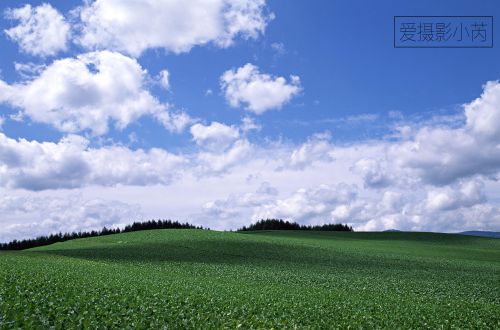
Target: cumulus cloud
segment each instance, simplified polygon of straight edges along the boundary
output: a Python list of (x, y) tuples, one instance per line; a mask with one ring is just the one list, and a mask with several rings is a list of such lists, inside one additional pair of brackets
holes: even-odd
[(268, 151), (250, 142), (245, 135), (250, 130), (259, 129), (258, 125), (248, 118), (244, 118), (240, 127), (232, 125), (230, 126), (217, 122), (213, 122), (209, 125), (205, 125), (198, 123), (192, 126), (190, 130), (194, 141), (201, 148), (191, 156), (193, 169), (197, 175), (222, 175), (243, 164), (252, 157), (261, 159), (268, 157), (264, 155)]
[(338, 205), (351, 202), (355, 197), (357, 188), (353, 186), (342, 183), (335, 185), (330, 185), (322, 184), (317, 187), (310, 189), (301, 188), (287, 198), (281, 199), (276, 199), (270, 203), (265, 204), (257, 208), (254, 213), (253, 218), (254, 220), (270, 218), (281, 218), (296, 221), (303, 223), (308, 223), (321, 221), (326, 223), (330, 221), (330, 217), (329, 213)]
[(500, 126), (496, 120), (500, 117), (500, 84), (496, 82), (490, 82), (485, 85), (483, 94), (479, 98), (464, 106), (466, 118), (465, 126), (457, 128), (435, 127), (424, 127), (418, 130), (414, 138), (404, 143), (393, 146), (389, 153), (389, 157), (399, 162), (401, 166), (415, 170), (424, 182), (440, 185), (451, 183), (459, 179), (476, 175), (495, 176), (500, 168)]
[[(464, 105), (465, 124), (461, 125), (433, 121), (405, 129), (409, 133), (399, 135), (396, 140), (375, 140), (342, 146), (330, 142), (327, 134), (316, 135), (297, 146), (271, 145), (272, 153), (260, 153), (260, 157), (273, 157), (289, 166), (276, 166), (280, 175), (275, 172), (271, 175), (261, 168), (253, 177), (269, 181), (285, 193), (261, 202), (260, 206), (242, 202), (246, 192), (209, 202), (204, 206), (206, 211), (233, 219), (242, 219), (238, 225), (245, 224), (246, 219), (257, 219), (271, 217), (280, 217), (305, 223), (328, 221), (349, 223), (359, 230), (380, 230), (394, 228), (405, 230), (445, 231), (449, 232), (474, 229), (485, 230), (498, 230), (500, 222), (497, 191), (493, 187), (486, 192), (485, 181), (498, 187), (496, 182), (500, 168), (500, 139), (498, 134), (500, 127), (495, 119), (500, 108), (500, 83), (490, 82), (484, 86), (484, 91), (478, 99)], [(299, 188), (291, 192), (288, 182), (297, 182), (293, 172), (301, 169), (301, 182), (307, 178), (310, 188)], [(342, 183), (350, 187), (348, 198), (336, 199), (332, 197)], [(324, 173), (317, 177), (312, 172)], [(324, 194), (320, 196), (317, 191), (329, 192)], [(224, 215), (223, 208), (231, 211)], [(351, 174), (345, 172), (346, 167)]]
[[(245, 139), (228, 138), (211, 129), (219, 127), (213, 124), (209, 126), (195, 127), (194, 134), (203, 148), (195, 153), (177, 155), (160, 148), (152, 148), (148, 150), (138, 149), (134, 150), (120, 145), (111, 145), (95, 148), (91, 147), (88, 139), (75, 135), (68, 135), (56, 143), (12, 139), (0, 132), (0, 186), (11, 189), (18, 188), (35, 191), (54, 189), (73, 189), (91, 185), (102, 186), (130, 185), (135, 186), (158, 185), (168, 185), (174, 180), (190, 174), (200, 177), (216, 174), (221, 175), (228, 172), (231, 168), (240, 165), (253, 155), (255, 146)], [(220, 148), (220, 138), (229, 144), (224, 148)], [(233, 127), (227, 126), (231, 134), (237, 134)]]
[(261, 114), (272, 109), (278, 109), (288, 102), (301, 91), (300, 77), (292, 75), (288, 81), (283, 77), (274, 77), (268, 74), (260, 73), (259, 68), (252, 64), (249, 63), (235, 70), (228, 70), (220, 77), (221, 87), (230, 106), (238, 107), (246, 103), (246, 109), (257, 114)]
[(500, 209), (495, 205), (487, 202), (482, 193), (470, 188), (478, 183), (463, 183), (460, 193), (451, 192), (451, 188), (440, 191), (427, 187), (418, 187), (411, 191), (403, 191), (396, 193), (396, 204), (388, 207), (384, 200), (388, 192), (384, 193), (383, 198), (361, 199), (352, 203), (351, 207), (354, 211), (348, 216), (358, 230), (376, 230), (396, 228), (401, 230), (420, 231), (437, 231), (454, 232), (466, 230), (498, 230)]
[(114, 52), (103, 51), (83, 54), (73, 58), (66, 58), (57, 60), (41, 70), (37, 76), (16, 84), (8, 85), (0, 80), (0, 100), (20, 109), (33, 121), (48, 124), (63, 132), (77, 132), (89, 130), (95, 135), (105, 134), (109, 128), (109, 123), (113, 122), (116, 128), (122, 129), (142, 116), (147, 115), (154, 117), (169, 130), (178, 131), (183, 129), (190, 121), (189, 117), (183, 113), (172, 114), (168, 112), (168, 105), (159, 102), (146, 88), (147, 72), (136, 60)]
[(19, 63), (15, 62), (14, 65), (16, 72), (24, 79), (29, 80), (27, 79), (32, 79), (38, 75), (44, 70), (46, 66), (43, 64), (37, 64), (29, 62), (30, 63)]
[(246, 139), (239, 139), (223, 150), (210, 150), (198, 152), (195, 156), (195, 163), (196, 171), (201, 175), (212, 175), (214, 174), (219, 175), (227, 172), (232, 168), (240, 165), (251, 157), (255, 151), (255, 147)]
[(389, 171), (389, 167), (385, 161), (366, 158), (363, 158), (356, 162), (353, 167), (354, 171), (362, 176), (364, 182), (364, 186), (371, 188), (383, 188), (389, 186), (393, 182), (394, 178)]
[(152, 114), (166, 129), (172, 132), (180, 133), (184, 131), (186, 127), (193, 123), (197, 121), (197, 119), (191, 117), (186, 113), (182, 111), (163, 111)]
[(294, 169), (301, 170), (319, 161), (333, 161), (332, 146), (330, 143), (331, 135), (329, 131), (315, 134), (304, 143), (293, 150), (289, 158), (283, 166)]
[(188, 218), (198, 223), (221, 229), (235, 228), (261, 218), (280, 217), (305, 223), (340, 222), (351, 224), (357, 230), (380, 230), (394, 228), (403, 230), (454, 231), (474, 229), (487, 230), (499, 230), (500, 216), (497, 175), (500, 168), (498, 147), (499, 143), (494, 128), (482, 123), (482, 116), (491, 116), (491, 112), (497, 111), (492, 93), (496, 93), (496, 83), (489, 83), (481, 97), (465, 106), (466, 122), (461, 126), (434, 125), (427, 123), (410, 128), (411, 132), (397, 138), (363, 141), (346, 144), (334, 143), (327, 132), (313, 135), (301, 143), (269, 141), (259, 144), (251, 143), (243, 127), (216, 122), (192, 125), (190, 131), (197, 148), (186, 153), (172, 154), (163, 149), (133, 150), (117, 145), (92, 148), (87, 139), (71, 135), (56, 143), (16, 140), (0, 135), (0, 186), (6, 189), (22, 188), (32, 190), (87, 187), (123, 187), (160, 185), (183, 205), (165, 205), (163, 192), (156, 197), (159, 209), (171, 216), (179, 208), (199, 211)]
[(268, 182), (264, 181), (254, 191), (239, 193), (231, 193), (227, 197), (206, 202), (202, 207), (197, 217), (213, 223), (215, 218), (229, 224), (233, 228), (248, 225), (249, 222), (267, 218), (280, 218), (301, 223), (314, 224), (332, 222), (331, 212), (337, 208), (351, 202), (357, 193), (355, 185), (348, 185), (343, 183), (330, 185), (322, 184), (312, 188), (300, 188), (290, 194), (280, 195), (278, 188)]
[[(203, 149), (190, 155), (179, 156), (170, 154), (161, 149), (133, 151), (121, 146), (90, 148), (87, 140), (76, 136), (69, 136), (58, 143), (15, 140), (3, 136), (0, 140), (0, 185), (6, 189), (19, 188), (30, 190), (87, 187), (98, 191), (103, 186), (115, 187), (105, 189), (134, 189), (133, 185), (158, 190), (151, 185), (166, 187), (157, 197), (148, 198), (147, 205), (156, 200), (161, 211), (153, 216), (176, 216), (179, 207), (184, 210), (200, 210), (197, 214), (186, 215), (190, 220), (219, 229), (237, 228), (253, 220), (270, 217), (279, 217), (310, 224), (329, 222), (349, 223), (359, 230), (378, 230), (394, 228), (405, 230), (426, 230), (447, 231), (473, 229), (496, 230), (499, 224), (498, 207), (488, 202), (488, 196), (483, 183), (487, 178), (475, 178), (447, 186), (434, 186), (415, 181), (401, 185), (397, 181), (383, 188), (362, 187), (363, 177), (348, 170), (360, 160), (377, 155), (384, 149), (377, 145), (331, 146), (331, 151), (337, 158), (333, 161), (322, 161), (313, 166), (305, 166), (298, 175), (297, 170), (285, 168), (276, 171), (284, 159), (288, 159), (295, 149), (285, 144), (274, 144), (267, 147), (252, 145), (245, 139), (237, 139), (224, 151)], [(165, 196), (179, 196), (175, 205), (163, 203)], [(122, 201), (127, 203), (139, 201), (136, 196)], [(264, 183), (255, 189), (255, 184)], [(302, 187), (305, 181), (309, 187)], [(45, 191), (49, 196), (53, 191)]]
[(453, 210), (462, 207), (467, 207), (486, 202), (486, 197), (484, 191), (484, 183), (477, 179), (472, 180), (449, 186), (443, 188), (431, 189), (428, 192), (425, 204), (427, 208), (433, 211), (438, 210)]
[(0, 133), (0, 185), (9, 188), (21, 188), (34, 191), (49, 189), (74, 188), (89, 185), (111, 186), (116, 184), (133, 185), (168, 184), (177, 174), (177, 170), (187, 161), (180, 156), (173, 155), (164, 150), (154, 148), (147, 151), (139, 149), (134, 151), (122, 146), (108, 146), (94, 149), (89, 147), (89, 140), (75, 135), (67, 136), (57, 143), (47, 142), (28, 141), (24, 139), (14, 140)]
[[(412, 231), (438, 231), (455, 232), (465, 230), (498, 230), (500, 208), (487, 202), (482, 191), (482, 182), (474, 180), (465, 182), (458, 186), (459, 193), (452, 192), (455, 187), (450, 187), (444, 191), (437, 191), (428, 186), (416, 186), (409, 190), (392, 188), (381, 193), (371, 194), (355, 185), (343, 183), (333, 184), (319, 184), (310, 188), (300, 188), (294, 191), (279, 195), (275, 187), (270, 194), (260, 188), (256, 191), (230, 195), (226, 198), (206, 202), (201, 209), (202, 214), (197, 217), (213, 222), (217, 218), (225, 224), (230, 224), (233, 228), (248, 224), (249, 220), (255, 221), (267, 218), (281, 218), (305, 224), (344, 223), (354, 226), (356, 230), (377, 230), (396, 229)], [(448, 194), (445, 198), (438, 194)]]
[(499, 143), (500, 139), (500, 83), (497, 81), (490, 81), (485, 84), (482, 95), (471, 103), (465, 105), (466, 127), (478, 140), (487, 140), (488, 142)]
[[(139, 205), (132, 205), (117, 201), (98, 199), (84, 199), (80, 194), (75, 194), (65, 197), (27, 196), (13, 196), (2, 194), (0, 198), (0, 214), (8, 214), (13, 218), (20, 218), (15, 223), (3, 224), (0, 228), (0, 242), (4, 242), (9, 240), (27, 238), (59, 232), (88, 231), (100, 229), (105, 226), (109, 228), (121, 227), (132, 222), (140, 219), (142, 213)], [(27, 222), (25, 218), (31, 218)]]
[(463, 179), (479, 176), (496, 179), (500, 168), (500, 126), (497, 119), (500, 118), (500, 83), (495, 81), (485, 84), (483, 93), (480, 97), (470, 103), (464, 105), (464, 115), (465, 123), (460, 125), (454, 120), (448, 125), (440, 121), (432, 120), (416, 127), (411, 127), (407, 125), (396, 127), (398, 140), (391, 143), (376, 141), (379, 145), (386, 147), (381, 154), (374, 158), (361, 160), (353, 167), (353, 171), (363, 176), (366, 186), (374, 188), (397, 184), (408, 184), (409, 181), (440, 186), (453, 184)]
[(70, 36), (70, 25), (60, 13), (49, 4), (46, 3), (36, 7), (32, 7), (28, 4), (22, 7), (13, 9), (8, 9), (5, 13), (5, 17), (11, 20), (19, 21), (19, 24), (9, 29), (5, 30), (6, 35), (11, 39), (19, 44), (20, 49), (25, 52), (33, 55), (44, 56), (51, 56), (67, 49), (67, 43)]
[(426, 127), (419, 130), (414, 139), (398, 145), (394, 145), (389, 152), (390, 158), (399, 163), (400, 167), (412, 169), (423, 182), (440, 185), (448, 184), (460, 178), (480, 174), (492, 174), (497, 172), (500, 164), (500, 156), (495, 145), (478, 143), (475, 136), (470, 134), (463, 129), (455, 129)]
[(192, 47), (211, 43), (220, 47), (229, 47), (237, 37), (247, 38), (255, 38), (264, 33), (267, 23), (273, 18), (273, 14), (265, 14), (265, 0), (199, 0), (191, 1), (188, 7), (183, 0), (96, 0), (87, 2), (81, 7), (77, 11), (81, 21), (79, 43), (85, 47), (92, 49), (110, 49), (137, 56), (146, 50), (152, 48), (161, 48), (174, 53), (188, 52)]
[(224, 150), (237, 139), (240, 137), (239, 129), (233, 126), (229, 126), (222, 124), (218, 122), (213, 122), (207, 126), (199, 123), (191, 126), (190, 131), (193, 137), (193, 140), (200, 146), (215, 150)]
[[(267, 182), (262, 182), (259, 187), (255, 192), (248, 192), (241, 194), (232, 194), (228, 197), (229, 198), (206, 202), (202, 208), (203, 215), (225, 220), (235, 220), (243, 218), (247, 208), (257, 208), (264, 204), (272, 203), (278, 194), (278, 190)], [(237, 226), (246, 225), (236, 221), (234, 224)]]

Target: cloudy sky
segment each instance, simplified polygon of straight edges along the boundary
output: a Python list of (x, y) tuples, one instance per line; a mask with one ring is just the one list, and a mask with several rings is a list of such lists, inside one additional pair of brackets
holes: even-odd
[(497, 47), (486, 49), (393, 49), (393, 15), (496, 15), (500, 10), (499, 1), (372, 1), (160, 0), (10, 1), (0, 3), (0, 242), (59, 231), (89, 230), (155, 218), (170, 218), (218, 229), (233, 229), (262, 218), (278, 217), (306, 224), (348, 223), (358, 230), (396, 229), (425, 231), (500, 230), (500, 52)]

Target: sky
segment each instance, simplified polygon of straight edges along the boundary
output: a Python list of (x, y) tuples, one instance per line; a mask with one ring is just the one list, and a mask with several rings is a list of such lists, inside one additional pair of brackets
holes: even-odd
[[(167, 0), (7, 1), (0, 3), (0, 242), (56, 232), (118, 227), (139, 220), (170, 218), (220, 230), (235, 229), (263, 218), (281, 218), (305, 224), (346, 223), (360, 231), (395, 230), (455, 232), (467, 230), (500, 230), (500, 53), (498, 48), (394, 48), (394, 16), (494, 16), (500, 11), (499, 1), (366, 1)], [(494, 26), (493, 37), (500, 34)]]

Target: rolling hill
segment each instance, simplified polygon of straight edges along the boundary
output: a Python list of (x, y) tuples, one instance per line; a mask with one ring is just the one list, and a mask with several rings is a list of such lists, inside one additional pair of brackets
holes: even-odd
[(469, 236), (445, 234), (388, 232), (378, 233), (267, 231), (238, 233), (197, 230), (166, 229), (133, 232), (74, 240), (22, 251), (0, 251), (0, 328), (160, 328), (166, 325), (175, 328), (305, 328), (455, 328), (500, 328), (500, 240)]

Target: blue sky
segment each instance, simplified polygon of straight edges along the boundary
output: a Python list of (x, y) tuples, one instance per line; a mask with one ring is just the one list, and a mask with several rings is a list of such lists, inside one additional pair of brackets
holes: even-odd
[[(171, 74), (172, 88), (170, 92), (156, 91), (158, 99), (168, 101), (207, 121), (216, 120), (232, 124), (239, 121), (243, 112), (229, 108), (220, 92), (218, 79), (222, 71), (249, 63), (257, 64), (263, 71), (284, 76), (295, 74), (301, 77), (304, 91), (281, 111), (271, 111), (260, 119), (269, 124), (263, 126), (263, 134), (274, 137), (282, 136), (297, 142), (319, 129), (332, 129), (336, 138), (343, 140), (365, 138), (382, 133), (373, 127), (355, 127), (355, 132), (320, 121), (369, 114), (375, 114), (385, 118), (390, 111), (398, 111), (406, 115), (439, 110), (456, 111), (456, 107), (472, 99), (480, 93), (482, 84), (498, 78), (499, 66), (497, 59), (500, 55), (498, 49), (394, 49), (392, 44), (393, 16), (441, 14), (452, 15), (492, 15), (500, 9), (500, 5), (494, 1), (485, 1), (478, 4), (467, 1), (454, 2), (452, 6), (445, 2), (423, 1), (418, 3), (386, 1), (371, 2), (363, 1), (321, 1), (312, 6), (307, 1), (298, 1), (291, 5), (281, 1), (270, 1), (266, 9), (278, 16), (268, 24), (265, 35), (256, 40), (237, 40), (234, 46), (223, 50), (213, 46), (195, 48), (187, 54), (175, 55), (156, 49), (148, 50), (138, 60), (152, 75), (166, 67)], [(54, 57), (43, 59), (19, 52), (16, 44), (6, 38), (1, 38), (0, 43), (2, 51), (1, 69), (5, 81), (16, 81), (18, 77), (12, 62), (50, 62)], [(3, 130), (11, 136), (58, 140), (62, 135), (43, 126), (27, 129), (25, 125), (7, 122)], [(154, 122), (143, 119), (140, 130), (153, 131), (145, 146), (170, 146), (185, 145), (187, 140), (165, 134), (160, 135)], [(79, 6), (79, 2), (51, 1), (53, 6), (63, 12)], [(133, 125), (125, 131), (111, 133), (116, 140), (123, 141), (137, 126)], [(3, 2), (5, 7), (17, 7), (27, 3), (20, 1)], [(0, 26), (2, 30), (11, 27), (15, 22), (3, 19)], [(77, 54), (83, 50), (73, 45), (67, 55)], [(283, 52), (273, 50), (272, 43), (283, 45)], [(204, 96), (209, 88), (215, 93), (209, 97)]]
[[(109, 223), (100, 220), (114, 202), (139, 212), (129, 217), (180, 217), (225, 230), (263, 216), (280, 216), (304, 222), (346, 221), (363, 230), (392, 228), (422, 230), (500, 229), (497, 218), (491, 219), (498, 206), (498, 158), (484, 155), (497, 152), (498, 108), (495, 82), (500, 78), (499, 47), (470, 49), (394, 49), (393, 44), (393, 17), (397, 15), (461, 15), (496, 16), (500, 9), (498, 1), (316, 1), (221, 0), (186, 2), (172, 0), (144, 2), (101, 0), (97, 1), (5, 1), (1, 3), (0, 38), (0, 108), (4, 146), (0, 148), (4, 196), (17, 196), (22, 200), (60, 199), (69, 194), (90, 203), (97, 198), (106, 206), (72, 224), (53, 219), (51, 211), (36, 213), (10, 209), (11, 199), (3, 203), (9, 226), (4, 237), (36, 233), (24, 221), (55, 223), (48, 230), (123, 224), (120, 213)], [(112, 67), (110, 75), (117, 85), (131, 75), (137, 79), (129, 91), (100, 88), (104, 80), (93, 81), (105, 58), (124, 67)], [(138, 195), (157, 198), (159, 188), (166, 197), (181, 191), (199, 196), (191, 203), (178, 208), (136, 199)], [(370, 205), (377, 205), (376, 197), (385, 196), (390, 210), (372, 219), (365, 216)], [(333, 197), (318, 201), (316, 210), (305, 211), (294, 202), (316, 198), (325, 188)], [(65, 71), (76, 62), (96, 66), (79, 79)], [(154, 164), (152, 149), (180, 158), (172, 165)], [(160, 113), (183, 114), (187, 121), (175, 129), (167, 126), (181, 123), (173, 117), (162, 122)], [(244, 203), (244, 198), (259, 195), (260, 188), (268, 191), (266, 199)], [(42, 152), (37, 156), (23, 156), (25, 143)], [(69, 30), (61, 35), (49, 29), (46, 19), (60, 23), (56, 30)], [(168, 88), (161, 85), (159, 76), (164, 69), (168, 74)], [(223, 18), (229, 13), (245, 19), (238, 24)], [(465, 165), (463, 160), (471, 157), (481, 161)], [(471, 219), (480, 209), (485, 220)], [(105, 179), (105, 173), (121, 173), (119, 177)], [(70, 97), (71, 85), (83, 88)], [(254, 128), (244, 129), (243, 120), (253, 123)], [(258, 105), (259, 100), (268, 98), (271, 105)], [(463, 219), (457, 224), (448, 223), (454, 216)], [(104, 164), (91, 162), (102, 154)], [(203, 192), (212, 184), (224, 187)], [(89, 111), (102, 119), (86, 118)], [(142, 102), (138, 109), (132, 108), (139, 97)], [(43, 99), (38, 105), (32, 100), (39, 96)], [(52, 85), (48, 90), (34, 84)], [(328, 173), (322, 180), (317, 171)], [(163, 25), (173, 19), (177, 25)], [(112, 163), (114, 156), (124, 162)], [(445, 148), (456, 141), (458, 146)], [(246, 77), (238, 81), (238, 73)], [(413, 196), (404, 192), (413, 189)]]

